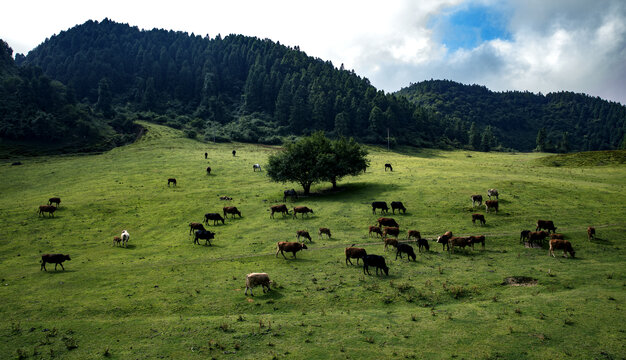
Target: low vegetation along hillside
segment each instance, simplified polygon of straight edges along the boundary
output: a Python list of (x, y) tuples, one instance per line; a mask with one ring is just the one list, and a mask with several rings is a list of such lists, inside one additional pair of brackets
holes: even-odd
[[(617, 359), (624, 356), (625, 311), (624, 219), (626, 170), (623, 165), (561, 168), (534, 166), (539, 154), (501, 154), (454, 151), (391, 152), (370, 148), (371, 167), (363, 175), (341, 181), (337, 192), (329, 192), (330, 183), (312, 187), (312, 195), (287, 204), (311, 206), (315, 213), (307, 218), (269, 217), (269, 205), (282, 203), (282, 191), (296, 185), (270, 183), (264, 172), (253, 172), (252, 163), (264, 165), (268, 156), (279, 148), (238, 144), (206, 144), (185, 138), (180, 131), (145, 123), (149, 131), (137, 142), (100, 155), (32, 158), (21, 166), (1, 165), (0, 308), (5, 320), (0, 323), (0, 358), (126, 359), (131, 358), (209, 358), (290, 359), (335, 358)], [(486, 234), (486, 248), (446, 253), (433, 241), (429, 253), (417, 253), (417, 261), (396, 260), (394, 251), (384, 252), (381, 240), (367, 236), (368, 227), (376, 222), (370, 203), (375, 200), (404, 202), (407, 214), (391, 215), (400, 223), (401, 237), (414, 228), (430, 239), (451, 229), (455, 234)], [(577, 258), (548, 257), (548, 250), (525, 248), (519, 241), (520, 230), (533, 228), (538, 219), (552, 220), (574, 247)], [(200, 222), (206, 212), (220, 212), (224, 205), (238, 206), (243, 216), (209, 228), (217, 233), (212, 246), (194, 245), (187, 223)], [(364, 275), (361, 266), (346, 266), (343, 249), (353, 243), (365, 248), (368, 253), (384, 255), (390, 268), (389, 276)], [(295, 259), (275, 257), (276, 241), (295, 241), (296, 230), (309, 230), (314, 240)], [(486, 214), (482, 208), (471, 209), (470, 194), (485, 194), (490, 187), (500, 191), (500, 212)], [(256, 287), (254, 297), (244, 295), (245, 274), (266, 271), (274, 282), (269, 294)], [(72, 256), (57, 272), (51, 264), (42, 272), (39, 261), (43, 253), (63, 253)], [(37, 216), (37, 208), (55, 195), (63, 199), (53, 218)], [(125, 229), (131, 234), (128, 248), (114, 247), (111, 241)], [(517, 276), (530, 278), (529, 286), (509, 286), (504, 279)], [(471, 213), (485, 213), (486, 226), (471, 225)], [(332, 239), (318, 239), (317, 228), (330, 227)], [(595, 225), (598, 239), (588, 242), (585, 228)], [(176, 177), (178, 186), (166, 186), (169, 177)], [(394, 172), (384, 171), (384, 163), (392, 163)], [(218, 199), (227, 194), (232, 201)]]

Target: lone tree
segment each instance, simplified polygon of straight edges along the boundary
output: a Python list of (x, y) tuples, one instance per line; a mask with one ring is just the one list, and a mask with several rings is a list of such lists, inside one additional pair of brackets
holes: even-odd
[(296, 142), (287, 144), (284, 151), (270, 156), (266, 168), (267, 175), (275, 182), (297, 182), (302, 186), (305, 195), (310, 193), (311, 184), (327, 181), (332, 182), (334, 189), (338, 180), (347, 175), (357, 175), (368, 166), (369, 162), (366, 158), (367, 152), (357, 143), (353, 139), (347, 140), (343, 138), (335, 141), (331, 141), (325, 137), (323, 132), (317, 132), (310, 136), (303, 138)]

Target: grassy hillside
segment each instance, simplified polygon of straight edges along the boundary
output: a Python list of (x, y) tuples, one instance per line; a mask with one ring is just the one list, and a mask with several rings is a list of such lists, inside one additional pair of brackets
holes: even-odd
[(553, 166), (557, 167), (561, 166), (568, 167), (587, 167), (592, 166), (619, 165), (626, 163), (626, 150), (616, 150), (612, 151), (595, 151), (565, 154), (553, 155), (540, 158), (536, 160), (537, 165)]
[[(624, 216), (626, 209), (626, 168), (622, 165), (582, 168), (558, 168), (535, 166), (534, 160), (543, 154), (499, 154), (487, 153), (369, 149), (372, 166), (364, 175), (340, 182), (340, 192), (330, 193), (328, 183), (311, 189), (317, 194), (290, 203), (312, 207), (316, 214), (306, 219), (269, 218), (269, 205), (282, 202), (282, 190), (296, 185), (270, 183), (264, 173), (252, 172), (252, 163), (263, 163), (276, 148), (238, 144), (205, 144), (184, 138), (182, 133), (167, 127), (145, 124), (150, 129), (139, 142), (99, 155), (32, 158), (20, 166), (0, 165), (4, 181), (0, 191), (0, 312), (5, 319), (0, 324), (0, 358), (137, 359), (247, 358), (251, 359), (370, 358), (518, 358), (522, 359), (619, 358), (624, 356), (625, 311)], [(417, 263), (396, 259), (393, 252), (386, 253), (390, 276), (364, 276), (361, 267), (344, 265), (343, 248), (354, 243), (363, 245), (369, 253), (384, 254), (381, 241), (367, 237), (367, 226), (376, 222), (369, 205), (373, 200), (403, 201), (409, 211), (395, 217), (403, 230), (416, 229), (429, 239), (448, 230), (458, 234), (486, 234), (488, 246), (449, 255), (433, 242), (430, 253), (418, 254)], [(519, 231), (533, 228), (537, 219), (551, 219), (573, 244), (577, 259), (551, 258), (546, 249), (528, 249), (519, 244)], [(212, 247), (192, 244), (187, 223), (201, 220), (205, 212), (220, 212), (223, 205), (236, 205), (244, 216), (210, 228), (218, 233)], [(487, 215), (486, 227), (471, 225), (472, 208), (469, 196), (496, 187), (500, 192), (501, 212)], [(309, 229), (315, 241), (294, 260), (274, 257), (276, 241), (294, 241), (296, 230)], [(244, 278), (248, 272), (267, 272), (275, 282), (272, 293), (264, 294), (257, 287), (254, 298), (244, 296)], [(68, 253), (73, 259), (64, 264), (67, 271), (39, 271), (41, 253)], [(38, 217), (35, 209), (54, 195), (63, 199), (54, 219)], [(508, 276), (528, 276), (537, 280), (537, 286), (502, 286)], [(111, 239), (125, 228), (132, 234), (128, 249), (111, 247)], [(319, 240), (315, 234), (322, 225), (333, 230), (333, 240)], [(596, 225), (598, 240), (589, 243), (584, 229)], [(178, 187), (166, 187), (168, 177), (177, 177)], [(384, 172), (383, 163), (394, 165), (394, 172)], [(219, 201), (219, 195), (231, 195), (233, 201)], [(205, 167), (211, 165), (212, 173), (207, 177)]]

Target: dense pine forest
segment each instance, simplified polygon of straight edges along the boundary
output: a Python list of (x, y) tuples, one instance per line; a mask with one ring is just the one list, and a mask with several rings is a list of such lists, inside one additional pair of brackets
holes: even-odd
[[(462, 85), (449, 81), (431, 81), (412, 85), (395, 94), (378, 90), (365, 78), (330, 62), (308, 56), (297, 47), (291, 48), (270, 40), (238, 35), (212, 37), (157, 29), (147, 31), (106, 19), (102, 21), (89, 21), (51, 37), (26, 55), (17, 54), (13, 64), (8, 47), (3, 56), (3, 77), (42, 78), (53, 86), (46, 97), (60, 98), (54, 109), (44, 108), (44, 113), (53, 115), (54, 121), (43, 121), (55, 129), (68, 129), (85, 139), (103, 137), (111, 144), (122, 142), (132, 132), (132, 120), (146, 120), (184, 130), (187, 136), (213, 141), (238, 141), (277, 144), (290, 137), (310, 134), (321, 129), (330, 137), (350, 136), (367, 143), (386, 143), (388, 129), (393, 143), (422, 147), (461, 148), (480, 150), (538, 150), (559, 152), (618, 148), (623, 146), (626, 107), (583, 95), (567, 93), (540, 95), (519, 92), (493, 93), (483, 87)], [(40, 100), (20, 97), (11, 82), (4, 80), (1, 91), (10, 95), (0, 105), (1, 137), (22, 139), (47, 133), (35, 129), (41, 121), (24, 120), (38, 117), (35, 107), (15, 102)], [(87, 123), (98, 131), (75, 125)]]

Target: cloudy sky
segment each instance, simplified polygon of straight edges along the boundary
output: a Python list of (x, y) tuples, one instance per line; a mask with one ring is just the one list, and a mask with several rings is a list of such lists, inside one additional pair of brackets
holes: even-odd
[(91, 19), (100, 20), (106, 17), (145, 29), (164, 28), (211, 36), (235, 33), (272, 39), (286, 45), (298, 46), (309, 55), (332, 61), (338, 67), (343, 63), (345, 67), (368, 79), (378, 88), (390, 92), (426, 79), (448, 79), (464, 83), (484, 85), (493, 90), (525, 90), (544, 93), (562, 90), (581, 92), (626, 104), (626, 0), (388, 0), (331, 1), (257, 0), (201, 1), (178, 0), (128, 1), (112, 0), (96, 2), (81, 0), (32, 1), (21, 0), (3, 3), (0, 15), (0, 36), (17, 52), (26, 53), (52, 35)]

